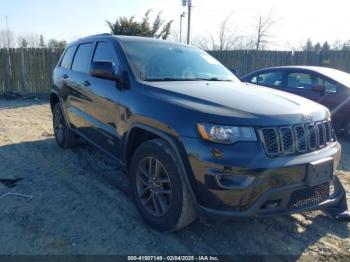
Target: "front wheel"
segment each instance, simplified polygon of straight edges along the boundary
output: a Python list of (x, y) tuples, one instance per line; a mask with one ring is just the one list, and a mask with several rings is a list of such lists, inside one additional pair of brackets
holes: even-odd
[(191, 196), (181, 176), (179, 165), (177, 158), (168, 144), (164, 141), (160, 139), (156, 139), (145, 142), (138, 148), (133, 156), (130, 169), (133, 193), (136, 205), (143, 219), (152, 227), (160, 231), (175, 231), (190, 224), (196, 218), (196, 214)]

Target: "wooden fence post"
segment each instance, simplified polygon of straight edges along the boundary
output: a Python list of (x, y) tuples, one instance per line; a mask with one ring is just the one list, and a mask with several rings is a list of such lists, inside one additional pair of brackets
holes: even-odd
[(4, 56), (5, 74), (5, 84), (4, 91), (11, 91), (10, 80), (11, 76), (10, 67), (10, 63), (9, 50), (5, 48), (4, 51)]
[(22, 90), (23, 94), (26, 94), (27, 92), (27, 88), (26, 83), (27, 85), (26, 76), (26, 70), (24, 56), (24, 50), (22, 47), (20, 51), (21, 63), (21, 76)]
[(49, 82), (48, 80), (49, 84), (50, 82), (49, 93), (53, 85), (52, 72), (54, 68), (53, 61), (53, 57), (52, 59), (53, 54), (53, 50), (52, 48), (48, 48), (48, 64), (49, 68), (48, 73)]

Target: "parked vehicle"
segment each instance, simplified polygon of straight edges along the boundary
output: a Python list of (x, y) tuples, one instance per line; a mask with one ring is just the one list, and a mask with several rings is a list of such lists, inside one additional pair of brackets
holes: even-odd
[(226, 218), (263, 217), (317, 209), (321, 209), (339, 220), (348, 219), (345, 191), (333, 171), (339, 163), (341, 148), (332, 129), (329, 112), (325, 107), (303, 98), (286, 93), (244, 84), (216, 60), (205, 52), (193, 47), (161, 40), (127, 36), (98, 35), (81, 39), (69, 45), (56, 66), (53, 76), (54, 86), (50, 99), (56, 143), (64, 149), (77, 145), (79, 136), (104, 151), (120, 163), (130, 176), (132, 190), (136, 205), (143, 219), (152, 227), (161, 231), (173, 231), (190, 224), (198, 215), (206, 220)]
[(307, 98), (317, 102), (327, 107), (331, 111), (333, 124), (337, 133), (343, 131), (346, 137), (350, 140), (350, 74), (334, 69), (322, 67), (308, 66), (283, 66), (281, 67), (276, 67), (263, 69), (250, 73), (242, 78), (243, 81), (276, 89), (296, 94)]

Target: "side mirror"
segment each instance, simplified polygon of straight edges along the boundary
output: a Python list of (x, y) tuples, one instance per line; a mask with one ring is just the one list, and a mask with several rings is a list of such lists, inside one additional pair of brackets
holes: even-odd
[(316, 86), (312, 86), (312, 90), (315, 92), (320, 92), (321, 93), (325, 92), (325, 86), (321, 85), (314, 85)]
[(113, 63), (109, 61), (96, 61), (92, 63), (90, 69), (90, 75), (94, 77), (111, 80), (113, 80), (117, 81), (118, 79), (117, 75), (115, 73), (115, 67)]

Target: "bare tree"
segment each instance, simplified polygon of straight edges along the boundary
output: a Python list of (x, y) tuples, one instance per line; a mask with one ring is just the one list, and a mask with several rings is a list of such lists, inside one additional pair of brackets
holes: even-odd
[(273, 10), (270, 10), (268, 14), (266, 15), (259, 14), (256, 19), (256, 23), (255, 28), (256, 31), (255, 36), (255, 50), (259, 50), (265, 46), (271, 41), (271, 37), (273, 36), (271, 33), (272, 28), (281, 20), (276, 18), (275, 18)]
[(167, 40), (175, 42), (180, 42), (180, 34), (178, 30), (171, 30), (171, 31), (167, 39)]
[(227, 50), (231, 48), (233, 44), (235, 38), (228, 23), (231, 17), (231, 14), (230, 14), (223, 20), (220, 27), (219, 36), (218, 48), (220, 51), (225, 50)]
[(28, 33), (25, 37), (26, 40), (28, 44), (28, 47), (32, 48), (36, 48), (39, 47), (40, 43), (40, 35), (33, 33), (29, 34)]
[(236, 49), (242, 44), (244, 37), (238, 35), (236, 30), (232, 29), (234, 28), (230, 21), (232, 14), (230, 14), (221, 22), (219, 30), (218, 35), (209, 34), (206, 36), (198, 36), (193, 39), (192, 44), (206, 50), (219, 50), (219, 51)]
[(13, 32), (8, 29), (2, 29), (4, 30), (0, 30), (0, 48), (10, 48), (15, 46), (15, 36)]
[(34, 33), (28, 33), (30, 34), (22, 35), (18, 36), (17, 41), (17, 45), (21, 47), (36, 48), (41, 47), (41, 35)]

